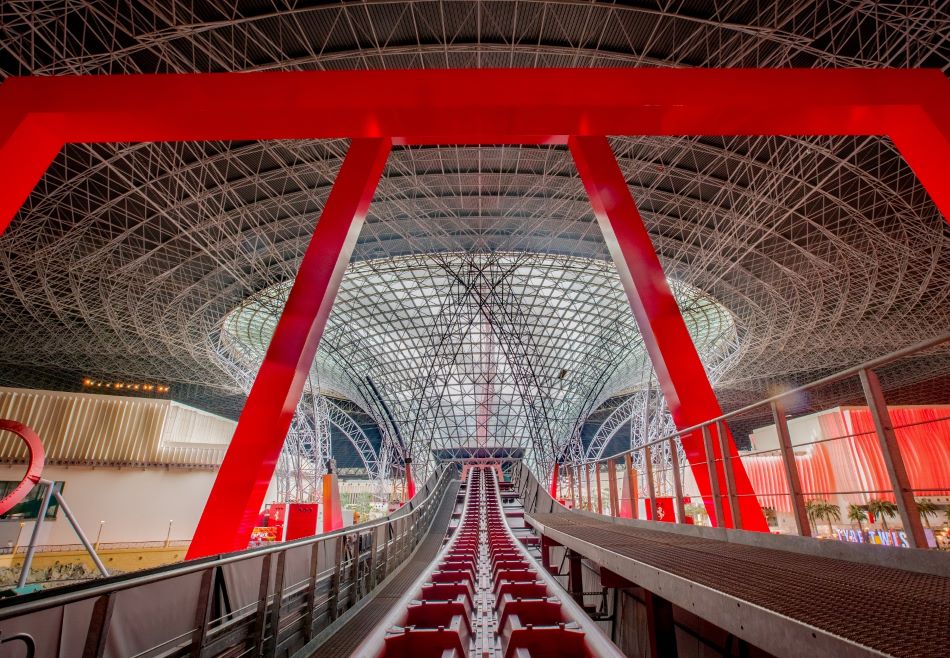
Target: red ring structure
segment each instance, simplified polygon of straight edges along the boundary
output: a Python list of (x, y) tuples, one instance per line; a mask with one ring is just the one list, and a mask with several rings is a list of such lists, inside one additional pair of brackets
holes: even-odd
[(25, 443), (29, 452), (28, 467), (26, 473), (18, 486), (0, 501), (0, 515), (6, 514), (27, 495), (40, 480), (45, 463), (45, 451), (41, 439), (35, 431), (22, 423), (6, 419), (0, 419), (0, 429), (11, 432), (19, 436)]
[[(65, 143), (217, 140), (308, 139), (350, 138), (350, 147), (317, 224), (188, 551), (188, 559), (243, 549), (248, 543), (346, 267), (392, 146), (438, 144), (559, 144), (569, 146), (619, 274), (672, 417), (679, 429), (696, 426), (722, 413), (671, 292), (653, 245), (605, 136), (802, 135), (880, 135), (890, 138), (946, 219), (950, 222), (950, 82), (940, 70), (888, 69), (505, 69), (259, 72), (247, 73), (9, 78), (0, 86), (0, 230), (2, 233)], [(733, 473), (742, 529), (769, 530), (744, 467), (734, 458)], [(711, 508), (712, 484), (700, 434), (694, 432), (681, 440), (704, 503)], [(726, 491), (719, 437), (712, 436), (718, 490)], [(724, 499), (725, 524), (731, 525), (733, 515)], [(737, 453), (731, 440), (725, 442), (732, 457)]]

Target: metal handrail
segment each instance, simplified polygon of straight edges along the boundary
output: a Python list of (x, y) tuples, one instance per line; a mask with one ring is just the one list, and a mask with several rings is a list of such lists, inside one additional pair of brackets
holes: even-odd
[(950, 331), (938, 336), (877, 358), (798, 387), (790, 389), (748, 405), (702, 422), (676, 431), (670, 434), (647, 442), (636, 448), (619, 452), (607, 457), (586, 461), (587, 464), (597, 464), (617, 459), (641, 450), (646, 447), (661, 444), (675, 438), (701, 431), (703, 427), (707, 427), (754, 410), (814, 388), (843, 380), (858, 375), (863, 371), (873, 369), (891, 363), (900, 359), (950, 341)]
[[(570, 497), (574, 499), (573, 472), (577, 470), (577, 500), (583, 501), (582, 481), (586, 475), (588, 505), (592, 510), (591, 469), (597, 475), (599, 488), (601, 467), (607, 465), (608, 473), (621, 458), (628, 470), (637, 473), (632, 467), (632, 458), (642, 451), (648, 517), (655, 518), (657, 501), (651, 452), (664, 443), (670, 447), (670, 465), (660, 469), (671, 473), (675, 519), (682, 524), (686, 518), (682, 477), (675, 441), (680, 438), (701, 433), (702, 444), (697, 447), (706, 456), (703, 461), (691, 460), (692, 469), (703, 468), (708, 471), (709, 491), (704, 493), (703, 500), (714, 526), (745, 528), (747, 523), (739, 502), (751, 494), (737, 492), (733, 461), (742, 457), (730, 453), (728, 421), (764, 407), (770, 409), (780, 446), (771, 450), (781, 458), (787, 487), (792, 506), (792, 515), (797, 535), (808, 536), (812, 533), (806, 496), (814, 494), (803, 487), (795, 457), (783, 401), (819, 387), (857, 377), (874, 427), (864, 434), (875, 434), (904, 532), (904, 540), (911, 548), (925, 548), (930, 544), (919, 515), (917, 503), (894, 427), (887, 410), (887, 402), (875, 369), (950, 342), (950, 331), (935, 337), (827, 376), (805, 385), (783, 391), (765, 399), (721, 415), (601, 459), (575, 462), (566, 467)], [(755, 512), (752, 529), (761, 529), (760, 516)], [(611, 500), (615, 497), (616, 481), (609, 481)], [(598, 512), (602, 509), (598, 487)], [(616, 513), (611, 502), (611, 515)]]
[(121, 591), (226, 565), (282, 552), (290, 549), (335, 539), (339, 537), (374, 530), (396, 520), (408, 518), (421, 513), (436, 494), (441, 491), (440, 485), (455, 469), (445, 466), (437, 475), (433, 474), (434, 483), (425, 497), (413, 506), (408, 513), (388, 516), (381, 519), (314, 536), (238, 552), (207, 557), (186, 562), (176, 567), (139, 575), (119, 576), (114, 580), (64, 593), (57, 593), (30, 601), (20, 601), (16, 598), (0, 602), (0, 621), (15, 617), (110, 594)]
[[(177, 540), (155, 540), (136, 542), (103, 542), (97, 543), (97, 551), (104, 551), (126, 549), (139, 549), (162, 548), (176, 549), (188, 547), (192, 540)], [(35, 549), (36, 553), (65, 552), (74, 552), (86, 550), (82, 543), (76, 544), (47, 544), (37, 545)], [(0, 555), (14, 555), (18, 556), (26, 553), (28, 546), (24, 545), (9, 547), (0, 547)]]

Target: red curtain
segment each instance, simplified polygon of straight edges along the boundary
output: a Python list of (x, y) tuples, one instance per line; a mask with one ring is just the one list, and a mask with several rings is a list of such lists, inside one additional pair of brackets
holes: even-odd
[[(748, 456), (742, 460), (748, 472), (760, 505), (784, 512), (791, 512), (791, 505), (785, 473), (781, 458), (777, 455)], [(810, 448), (808, 454), (795, 456), (801, 484), (807, 498), (829, 498), (836, 489), (834, 473), (830, 457), (824, 444), (818, 444)]]
[[(820, 414), (818, 419), (824, 439), (836, 439), (797, 448), (808, 453), (795, 456), (806, 497), (831, 499), (839, 492), (861, 492), (890, 491), (891, 487), (870, 413), (866, 407), (847, 407)], [(891, 407), (889, 412), (911, 485), (918, 497), (950, 494), (950, 406), (934, 407)], [(754, 455), (742, 458), (761, 505), (771, 507), (779, 511), (790, 512), (791, 508), (784, 471), (780, 457), (776, 455)], [(883, 493), (841, 494), (847, 503), (865, 504), (868, 498), (894, 499), (893, 494)]]

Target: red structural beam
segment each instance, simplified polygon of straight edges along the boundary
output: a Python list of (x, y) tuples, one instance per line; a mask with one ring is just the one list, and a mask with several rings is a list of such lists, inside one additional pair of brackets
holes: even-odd
[[(64, 143), (81, 142), (350, 138), (354, 141), (314, 235), (197, 530), (189, 557), (243, 548), (265, 492), (344, 269), (391, 144), (480, 143), (567, 143), (570, 136), (639, 135), (814, 135), (872, 134), (890, 136), (944, 215), (950, 222), (950, 180), (944, 170), (950, 158), (950, 83), (939, 70), (567, 69), (293, 72), (77, 77), (9, 78), (0, 88), (0, 233), (7, 226)], [(718, 405), (703, 392), (696, 403), (670, 382), (665, 388), (693, 423), (715, 416)], [(658, 370), (685, 367), (698, 376), (698, 370), (673, 358), (658, 339), (651, 355)], [(602, 207), (612, 231), (623, 233), (623, 223), (639, 216), (631, 199), (626, 210), (614, 217)], [(648, 331), (659, 320), (645, 303), (639, 322)], [(631, 260), (620, 258), (622, 276), (632, 281)], [(741, 467), (736, 469), (737, 489), (747, 480)]]
[(352, 142), (317, 224), (260, 369), (244, 406), (236, 429), (186, 556), (191, 558), (246, 548), (310, 370), (335, 297), (390, 150), (390, 140), (381, 138), (359, 138)]
[(397, 143), (566, 143), (568, 135), (817, 135), (870, 134), (891, 136), (944, 215), (950, 219), (950, 187), (943, 167), (950, 156), (950, 85), (940, 70), (873, 69), (468, 69), (458, 70), (261, 72), (255, 73), (9, 78), (0, 87), (0, 179), (5, 182), (0, 204), (0, 228), (5, 227), (64, 142), (88, 142), (390, 137)]
[[(672, 417), (677, 427), (681, 429), (721, 416), (722, 412), (668, 283), (652, 242), (607, 139), (603, 137), (571, 137), (569, 146), (623, 285)], [(743, 529), (767, 531), (768, 527), (741, 462), (736, 459), (734, 463), (736, 492), (739, 496)], [(709, 495), (710, 487), (702, 434), (697, 432), (680, 438), (699, 489), (704, 497)], [(725, 477), (721, 465), (717, 470), (721, 482), (720, 491), (726, 491)], [(729, 440), (731, 456), (738, 457), (734, 443)], [(728, 510), (728, 500), (723, 500), (724, 509)]]
[[(334, 471), (324, 474), (322, 482), (323, 532), (331, 532), (343, 528), (343, 519), (338, 477)], [(283, 438), (279, 443), (283, 444)]]

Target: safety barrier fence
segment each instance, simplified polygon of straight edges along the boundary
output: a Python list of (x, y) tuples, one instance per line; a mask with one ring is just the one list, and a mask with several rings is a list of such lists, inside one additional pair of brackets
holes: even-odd
[[(127, 550), (161, 548), (187, 548), (191, 540), (172, 540), (166, 541), (156, 540), (154, 541), (128, 542), (107, 542), (95, 543), (97, 550), (107, 551), (112, 550)], [(35, 546), (35, 553), (84, 551), (85, 547), (81, 544), (44, 544)], [(0, 547), (0, 555), (7, 555), (14, 554), (18, 555), (25, 554), (28, 548), (25, 544), (12, 547)]]
[(384, 519), (309, 538), (199, 560), (12, 599), (0, 604), (0, 650), (22, 644), (28, 655), (39, 658), (100, 656), (125, 657), (186, 656), (293, 655), (369, 594), (408, 559), (426, 533), (456, 470), (450, 466), (434, 473), (411, 501)]
[[(771, 532), (910, 547), (950, 548), (950, 400), (943, 398), (950, 360), (950, 337), (948, 333), (736, 410), (613, 455), (576, 464), (561, 464), (556, 496), (568, 506), (612, 516), (745, 529), (763, 529), (762, 516)], [(750, 449), (737, 452), (729, 449), (729, 436), (749, 436)], [(700, 450), (688, 455), (683, 452), (681, 439), (691, 435)], [(737, 463), (747, 475), (752, 488), (737, 486)], [(709, 494), (699, 496), (698, 478), (709, 480)], [(750, 521), (749, 509), (762, 515)]]

